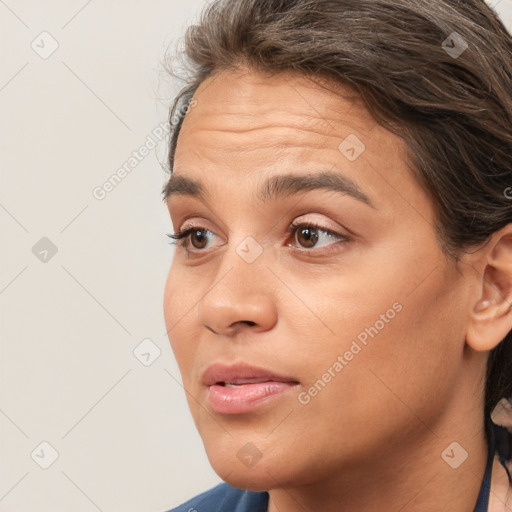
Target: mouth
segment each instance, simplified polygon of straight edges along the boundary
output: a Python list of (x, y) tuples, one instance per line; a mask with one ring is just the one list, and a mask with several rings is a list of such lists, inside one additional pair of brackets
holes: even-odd
[[(283, 381), (279, 381), (266, 378), (258, 378), (254, 379), (236, 379), (232, 381), (227, 382), (223, 381), (216, 382), (215, 385), (217, 385), (229, 388), (240, 388), (243, 386), (250, 384), (257, 384), (273, 382), (285, 382)], [(294, 381), (289, 381), (292, 382)]]
[(264, 369), (241, 364), (234, 366), (216, 364), (209, 367), (203, 375), (203, 384), (208, 387), (207, 403), (213, 411), (222, 414), (240, 414), (252, 411), (268, 402), (273, 402), (279, 397), (284, 398), (290, 390), (299, 385), (299, 381), (292, 377), (275, 373)]

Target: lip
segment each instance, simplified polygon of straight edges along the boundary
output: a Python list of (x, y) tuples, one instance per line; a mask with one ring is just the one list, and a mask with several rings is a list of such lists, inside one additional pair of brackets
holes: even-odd
[(283, 396), (299, 383), (295, 378), (270, 371), (264, 368), (252, 366), (245, 363), (241, 363), (234, 365), (229, 365), (218, 363), (208, 367), (204, 373), (202, 379), (203, 384), (208, 388), (207, 402), (213, 411), (222, 414), (239, 414), (251, 411), (270, 401), (273, 401)]

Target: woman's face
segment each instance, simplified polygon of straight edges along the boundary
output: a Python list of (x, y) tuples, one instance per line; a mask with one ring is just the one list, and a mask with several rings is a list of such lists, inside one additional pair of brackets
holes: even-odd
[(463, 356), (469, 296), (465, 279), (443, 254), (435, 236), (433, 206), (408, 169), (403, 141), (377, 124), (356, 99), (338, 95), (296, 74), (267, 77), (255, 72), (221, 72), (204, 82), (195, 95), (179, 136), (173, 176), (195, 181), (200, 187), (176, 181), (167, 200), (175, 232), (195, 228), (182, 247), (176, 248), (165, 290), (165, 316), (169, 337), (178, 362), (191, 411), (214, 470), (231, 485), (258, 490), (296, 483), (311, 484), (339, 471), (368, 467), (381, 459), (398, 463), (430, 433), (428, 426), (444, 424), (466, 367)]

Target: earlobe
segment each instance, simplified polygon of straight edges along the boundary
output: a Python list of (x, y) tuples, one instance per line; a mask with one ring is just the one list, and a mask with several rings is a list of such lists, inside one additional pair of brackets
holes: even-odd
[(466, 336), (466, 342), (474, 351), (489, 351), (495, 348), (506, 336), (512, 329), (512, 224), (509, 224), (494, 234), (480, 251), (478, 267), (483, 270), (483, 278), (480, 279), (478, 296), (470, 312), (468, 328)]

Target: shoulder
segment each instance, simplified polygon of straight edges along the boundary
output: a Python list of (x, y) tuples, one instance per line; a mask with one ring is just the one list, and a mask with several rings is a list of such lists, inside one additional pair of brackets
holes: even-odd
[(254, 492), (237, 489), (225, 483), (222, 483), (213, 488), (200, 494), (168, 512), (218, 512), (220, 509), (223, 512), (266, 512), (268, 504), (268, 494), (265, 492)]

